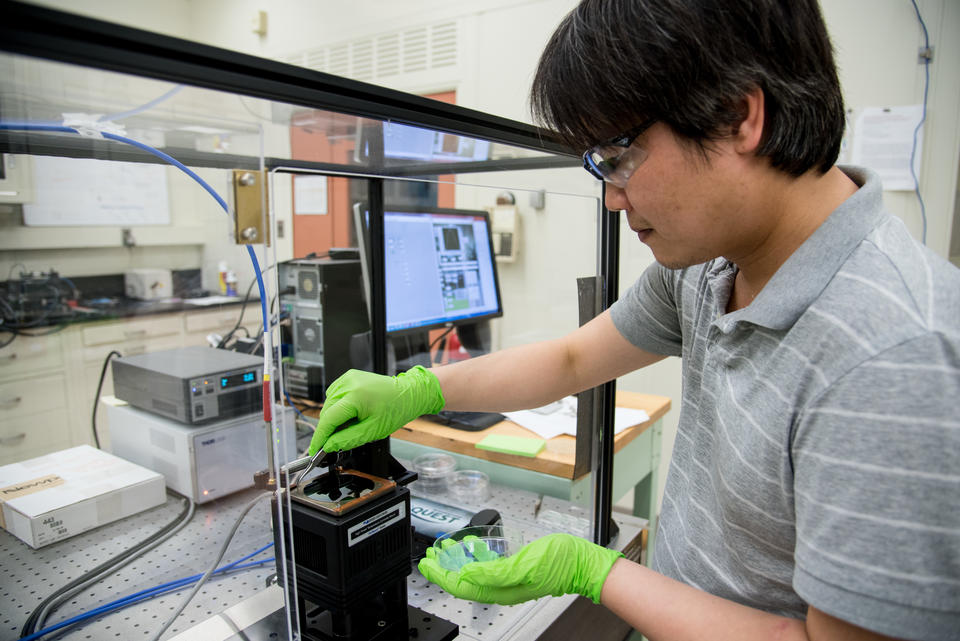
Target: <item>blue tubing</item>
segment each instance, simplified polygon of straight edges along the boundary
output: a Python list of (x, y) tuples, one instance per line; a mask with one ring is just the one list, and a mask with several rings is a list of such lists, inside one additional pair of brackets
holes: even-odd
[[(21, 638), (19, 641), (32, 641), (50, 633), (75, 624), (163, 594), (175, 591), (194, 583), (202, 577), (204, 573), (200, 573), (139, 591), (70, 618)], [(243, 564), (243, 562), (271, 547), (274, 543), (270, 543), (253, 552), (214, 571), (213, 575), (255, 567), (268, 563), (275, 562), (274, 558)]]

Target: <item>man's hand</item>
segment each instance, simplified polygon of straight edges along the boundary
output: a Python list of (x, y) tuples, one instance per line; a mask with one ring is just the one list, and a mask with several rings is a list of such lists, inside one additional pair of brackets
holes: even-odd
[[(440, 385), (434, 374), (420, 366), (415, 367), (394, 377), (380, 375), (358, 370), (349, 370), (329, 386), (324, 404), (318, 418), (317, 426), (308, 451), (313, 456), (321, 447), (327, 452), (351, 449), (366, 443), (387, 437), (398, 428), (421, 415), (440, 411), (445, 403)], [(336, 429), (352, 419), (356, 419), (356, 423), (334, 434)]]
[(426, 557), (420, 561), (418, 568), (425, 578), (456, 597), (480, 602), (510, 605), (550, 595), (581, 594), (598, 603), (604, 582), (614, 563), (622, 554), (568, 534), (551, 534), (525, 546), (513, 556), (487, 561), (466, 563), (459, 572), (445, 569), (433, 548), (428, 548)]

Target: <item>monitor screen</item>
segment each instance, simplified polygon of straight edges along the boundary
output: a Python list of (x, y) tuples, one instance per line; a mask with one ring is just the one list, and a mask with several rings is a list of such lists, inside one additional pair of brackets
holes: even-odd
[(488, 159), (491, 142), (386, 121), (383, 125), (383, 134), (384, 156), (388, 158), (399, 158), (432, 162), (484, 161)]
[(488, 214), (484, 211), (421, 208), (402, 211), (395, 207), (388, 207), (384, 214), (387, 332), (399, 332), (469, 322), (502, 315), (502, 310)]

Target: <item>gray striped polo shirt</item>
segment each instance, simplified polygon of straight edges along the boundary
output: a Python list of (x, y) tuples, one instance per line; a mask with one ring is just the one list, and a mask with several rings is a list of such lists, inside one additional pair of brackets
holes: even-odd
[(653, 265), (610, 310), (616, 327), (628, 340), (645, 351), (683, 357), (683, 391), (678, 432), (666, 485), (654, 558), (657, 571), (721, 597), (782, 615), (803, 618), (808, 604), (854, 624), (891, 636), (925, 640), (960, 639), (960, 271), (913, 240), (900, 220), (883, 210), (879, 179), (867, 170), (843, 169), (861, 188), (835, 211), (780, 268), (749, 307), (725, 313), (737, 267), (723, 258), (679, 271)]

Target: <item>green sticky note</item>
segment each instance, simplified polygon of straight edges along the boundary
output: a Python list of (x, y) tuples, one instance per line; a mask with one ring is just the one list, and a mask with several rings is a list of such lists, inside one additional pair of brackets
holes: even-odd
[(476, 448), (509, 454), (531, 457), (535, 457), (538, 453), (544, 449), (546, 443), (544, 439), (501, 435), (488, 435), (476, 444)]

